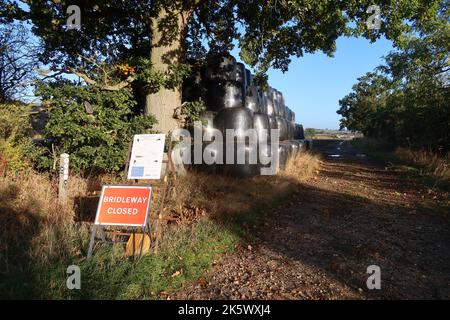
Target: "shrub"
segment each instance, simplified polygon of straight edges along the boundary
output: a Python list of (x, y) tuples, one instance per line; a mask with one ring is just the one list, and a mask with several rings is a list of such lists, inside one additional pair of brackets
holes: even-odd
[(32, 145), (31, 134), (32, 130), (30, 121), (29, 112), (30, 106), (19, 104), (0, 104), (0, 153), (1, 157), (6, 163), (7, 170), (16, 173), (28, 169), (31, 165), (30, 159), (37, 157), (40, 151)]
[(105, 91), (93, 86), (81, 86), (67, 80), (58, 80), (48, 83), (41, 83), (38, 87), (37, 93), (43, 97), (44, 103), (49, 105), (49, 118), (43, 134), (54, 145), (49, 147), (46, 158), (40, 159), (41, 164), (48, 167), (50, 158), (54, 158), (54, 154), (69, 153), (71, 158), (71, 168), (76, 172), (116, 172), (122, 169), (124, 165), (129, 142), (134, 134), (150, 132), (155, 120), (152, 116), (146, 116), (134, 113), (133, 109), (136, 104), (131, 91), (124, 89), (116, 91)]

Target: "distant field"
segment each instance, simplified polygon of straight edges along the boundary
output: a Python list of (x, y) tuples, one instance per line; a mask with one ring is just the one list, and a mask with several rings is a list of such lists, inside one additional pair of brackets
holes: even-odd
[(319, 134), (314, 134), (310, 136), (308, 136), (306, 137), (310, 139), (321, 140), (331, 140), (338, 139), (349, 140), (360, 137), (362, 136), (360, 134), (346, 133), (317, 133)]
[(350, 140), (354, 138), (359, 138), (363, 136), (361, 135), (363, 134), (346, 131), (334, 130), (322, 129), (306, 128), (305, 131), (305, 137), (308, 139), (327, 140), (342, 139), (346, 140)]

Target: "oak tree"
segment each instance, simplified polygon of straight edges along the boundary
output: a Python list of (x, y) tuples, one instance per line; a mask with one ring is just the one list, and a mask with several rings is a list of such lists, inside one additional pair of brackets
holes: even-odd
[[(340, 36), (363, 36), (374, 41), (383, 35), (396, 42), (404, 32), (420, 28), (423, 22), (434, 18), (440, 1), (434, 0), (421, 1), (369, 0), (325, 0), (321, 1), (309, 0), (113, 0), (109, 1), (95, 0), (23, 0), (20, 7), (16, 1), (2, 0), (0, 4), (1, 12), (0, 19), (29, 19), (34, 25), (33, 32), (45, 42), (45, 50), (41, 58), (43, 63), (48, 64), (55, 70), (62, 70), (80, 75), (88, 84), (101, 85), (106, 90), (125, 87), (129, 84), (140, 87), (145, 96), (145, 109), (147, 113), (153, 113), (158, 121), (158, 129), (166, 132), (177, 126), (172, 112), (181, 104), (180, 81), (188, 69), (183, 65), (188, 57), (203, 58), (207, 53), (230, 51), (236, 44), (240, 49), (240, 58), (254, 69), (258, 79), (264, 79), (267, 71), (272, 68), (287, 70), (292, 57), (300, 57), (304, 54), (319, 51), (332, 55), (336, 48), (336, 39)], [(107, 83), (101, 79), (95, 79), (89, 61), (98, 63), (123, 64), (132, 66), (136, 72), (116, 83)], [(81, 10), (81, 29), (69, 29), (65, 26), (68, 16), (66, 12), (69, 5), (78, 5)], [(372, 29), (370, 21), (379, 13), (380, 29)]]

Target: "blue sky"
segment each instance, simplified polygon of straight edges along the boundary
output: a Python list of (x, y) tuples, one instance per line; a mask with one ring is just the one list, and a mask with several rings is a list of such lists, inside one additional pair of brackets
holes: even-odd
[[(382, 57), (392, 50), (392, 42), (383, 38), (374, 43), (362, 38), (352, 38), (340, 37), (337, 42), (337, 48), (334, 57), (330, 58), (322, 53), (308, 54), (300, 58), (293, 58), (288, 72), (284, 73), (278, 70), (269, 70), (269, 84), (283, 93), (286, 103), (296, 114), (296, 122), (302, 124), (307, 128), (338, 129), (340, 116), (335, 112), (339, 107), (339, 100), (349, 93), (359, 77), (372, 70), (383, 62)], [(238, 58), (238, 50), (232, 53)]]

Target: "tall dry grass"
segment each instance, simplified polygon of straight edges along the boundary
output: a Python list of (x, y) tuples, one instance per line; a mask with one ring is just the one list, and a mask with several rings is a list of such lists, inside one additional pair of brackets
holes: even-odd
[[(53, 259), (60, 259), (71, 255), (74, 247), (72, 243), (79, 234), (73, 219), (73, 203), (71, 198), (66, 206), (58, 204), (56, 184), (49, 176), (32, 172), (27, 172), (17, 176), (0, 177), (0, 264), (8, 268), (19, 266), (16, 257), (27, 260), (33, 263), (44, 264)], [(74, 187), (78, 179), (74, 179)]]
[(289, 159), (285, 169), (273, 176), (257, 176), (247, 179), (239, 179), (217, 175), (209, 175), (204, 173), (192, 172), (176, 181), (174, 187), (175, 192), (169, 202), (170, 214), (180, 221), (190, 221), (199, 215), (236, 214), (248, 212), (272, 202), (277, 199), (287, 196), (298, 184), (304, 182), (313, 176), (320, 166), (320, 156), (310, 153), (302, 153)]
[(407, 165), (422, 175), (434, 185), (442, 189), (450, 190), (450, 154), (441, 155), (435, 152), (428, 150), (415, 149), (404, 147), (398, 147), (388, 141), (377, 139), (364, 137), (364, 138), (352, 140), (352, 144), (359, 148), (361, 148), (370, 154), (372, 157), (385, 163)]
[(287, 163), (285, 169), (281, 171), (281, 175), (289, 178), (293, 179), (298, 182), (304, 182), (314, 176), (317, 171), (320, 167), (321, 163), (320, 156), (314, 153), (302, 153), (290, 158)]
[(395, 155), (401, 159), (418, 165), (426, 169), (427, 172), (439, 178), (450, 178), (450, 153), (444, 156), (440, 156), (430, 151), (422, 150), (415, 150), (407, 148), (400, 147), (395, 151)]
[[(102, 184), (117, 183), (117, 179), (111, 176), (99, 177), (88, 180), (78, 177), (71, 177), (68, 187), (70, 196), (66, 205), (59, 205), (57, 195), (57, 181), (44, 174), (26, 172), (19, 177), (15, 176), (0, 177), (0, 264), (8, 267), (13, 256), (18, 253), (21, 257), (26, 256), (38, 263), (45, 264), (53, 259), (63, 259), (79, 254), (80, 246), (87, 241), (89, 223), (75, 223), (75, 199), (92, 194), (96, 190), (100, 190)], [(237, 179), (229, 177), (192, 172), (175, 180), (165, 207), (165, 217), (180, 224), (188, 223), (204, 216), (213, 216), (219, 214), (238, 214), (250, 211), (260, 206), (287, 195), (297, 183), (303, 182), (314, 175), (320, 164), (319, 156), (309, 153), (304, 153), (289, 159), (285, 169), (275, 176), (258, 176), (248, 179)], [(160, 201), (161, 192), (155, 192), (154, 204)], [(155, 211), (159, 209), (157, 205), (153, 207)]]
[[(47, 290), (58, 288), (59, 292), (64, 292), (64, 283), (59, 279), (64, 278), (64, 267), (76, 261), (83, 263), (88, 244), (91, 222), (76, 222), (76, 198), (90, 195), (104, 184), (118, 183), (119, 178), (110, 176), (83, 179), (79, 177), (71, 177), (68, 186), (70, 196), (67, 205), (59, 205), (57, 195), (57, 180), (48, 175), (31, 172), (27, 172), (16, 176), (0, 177), (0, 277), (7, 281), (0, 281), (0, 296), (13, 297), (52, 296)], [(170, 229), (171, 237), (163, 237), (164, 241), (173, 241), (173, 234), (198, 221), (203, 221), (219, 216), (237, 216), (262, 209), (266, 211), (275, 201), (286, 197), (303, 182), (312, 176), (321, 164), (318, 156), (306, 153), (290, 159), (285, 170), (274, 176), (259, 176), (248, 179), (240, 179), (192, 172), (173, 181), (173, 187), (168, 197), (164, 212), (169, 221), (183, 227)], [(161, 193), (156, 191), (153, 201), (156, 205), (160, 200)], [(28, 292), (33, 288), (43, 285), (47, 286), (36, 293)], [(20, 285), (24, 274), (28, 275), (25, 280), (29, 285), (25, 286)], [(193, 268), (199, 263), (192, 261)], [(154, 214), (159, 206), (154, 205)], [(224, 232), (224, 237), (229, 237), (229, 233)], [(168, 244), (161, 243), (162, 248)], [(208, 246), (208, 240), (203, 245)], [(55, 272), (60, 276), (54, 277)]]

